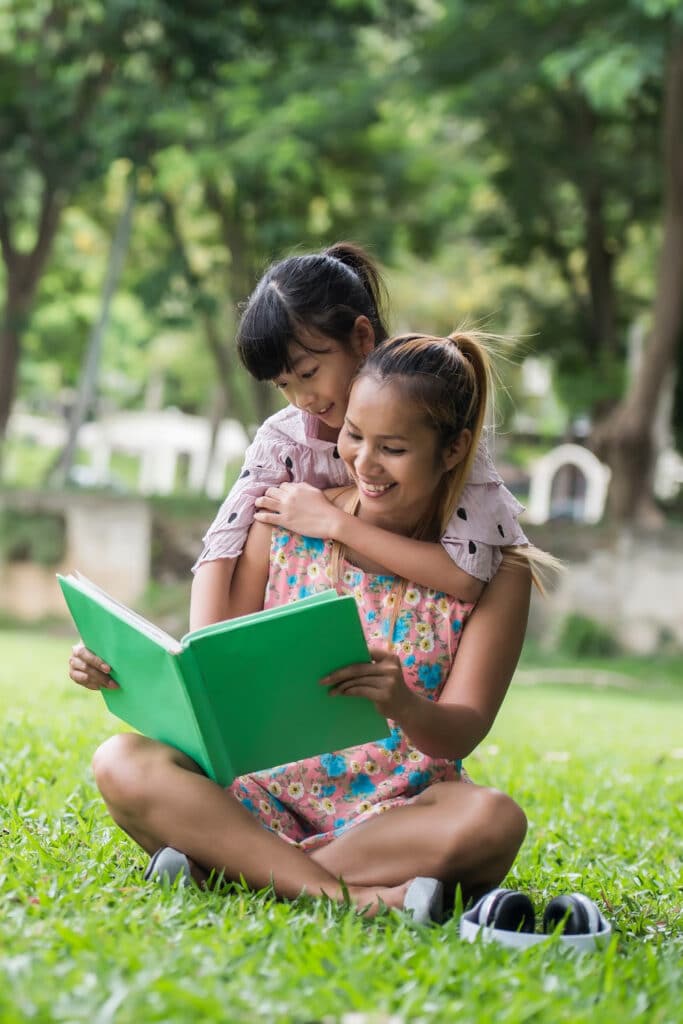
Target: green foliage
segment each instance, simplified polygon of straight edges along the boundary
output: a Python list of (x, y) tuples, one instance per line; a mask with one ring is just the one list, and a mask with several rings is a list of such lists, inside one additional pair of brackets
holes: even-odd
[(568, 1024), (623, 1024), (624, 1020), (676, 1021), (679, 1017), (681, 940), (677, 812), (682, 800), (680, 766), (680, 663), (675, 691), (661, 690), (657, 662), (650, 661), (637, 671), (643, 687), (630, 694), (513, 686), (490, 736), (467, 762), (474, 779), (512, 793), (527, 811), (530, 831), (506, 884), (528, 890), (538, 910), (557, 893), (580, 890), (596, 900), (616, 928), (616, 941), (605, 954), (576, 956), (548, 942), (522, 954), (495, 946), (461, 944), (455, 920), (438, 929), (417, 928), (393, 911), (367, 922), (350, 910), (319, 901), (276, 902), (269, 891), (253, 894), (238, 886), (224, 893), (158, 889), (141, 881), (145, 856), (113, 825), (94, 786), (88, 767), (94, 748), (117, 727), (100, 698), (68, 683), (65, 666), (72, 639), (1, 635), (0, 700), (7, 710), (1, 724), (0, 822), (3, 832), (3, 868), (0, 888), (0, 1017), (9, 1024), (22, 1021), (205, 1022), (228, 1020), (241, 1024), (341, 1020), (344, 1014), (363, 1014), (368, 1024), (380, 1024), (390, 1013), (404, 1023), (516, 1024), (529, 1020)]
[(46, 566), (57, 565), (64, 557), (66, 540), (66, 524), (63, 514), (41, 511), (32, 511), (21, 508), (4, 507), (0, 509), (0, 561), (11, 562), (33, 562)]
[[(673, 43), (672, 20), (680, 17), (680, 4), (623, 4), (617, 0), (564, 4), (548, 0), (508, 4), (493, 0), (479, 4), (442, 4), (418, 42), (423, 81), (449, 95), (451, 117), (469, 117), (480, 127), (479, 138), (469, 146), (470, 160), (477, 152), (497, 197), (478, 215), (476, 233), (497, 251), (504, 262), (513, 262), (530, 271), (509, 293), (524, 297), (538, 350), (548, 352), (557, 364), (563, 396), (572, 412), (600, 413), (623, 394), (627, 329), (649, 302), (622, 275), (623, 263), (636, 261), (642, 277), (651, 281), (651, 271), (634, 237), (634, 228), (646, 229), (660, 214), (662, 180), (660, 133), (661, 101), (667, 53)], [(539, 287), (536, 268), (543, 267), (545, 280)]]
[(620, 648), (611, 631), (601, 624), (585, 616), (578, 614), (571, 614), (563, 623), (557, 642), (557, 647), (560, 652), (567, 657), (580, 659), (584, 658), (609, 657), (619, 653)]

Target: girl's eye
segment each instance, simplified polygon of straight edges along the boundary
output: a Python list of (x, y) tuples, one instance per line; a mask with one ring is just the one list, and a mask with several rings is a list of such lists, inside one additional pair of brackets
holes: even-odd
[(397, 455), (404, 454), (406, 450), (402, 449), (391, 448), (385, 445), (384, 450), (387, 454), (393, 455)]
[(281, 390), (285, 389), (287, 387), (287, 383), (283, 382), (273, 381), (273, 385), (276, 389)]
[(306, 380), (314, 377), (317, 372), (318, 367), (307, 371), (301, 374), (301, 378)]
[(348, 427), (347, 427), (345, 431), (347, 436), (352, 439), (358, 441), (362, 439), (360, 435), (351, 431)]

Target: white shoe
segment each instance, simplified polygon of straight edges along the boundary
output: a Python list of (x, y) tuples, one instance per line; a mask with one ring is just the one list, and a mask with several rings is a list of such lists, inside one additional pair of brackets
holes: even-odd
[(182, 877), (181, 886), (189, 886), (191, 882), (191, 873), (188, 859), (182, 852), (170, 847), (164, 847), (158, 849), (151, 857), (144, 875), (144, 880), (153, 880), (170, 885), (174, 884), (181, 875)]
[(403, 909), (411, 913), (415, 921), (422, 924), (443, 922), (444, 914), (443, 902), (444, 898), (444, 886), (440, 880), (429, 877), (416, 877), (410, 884), (406, 892)]

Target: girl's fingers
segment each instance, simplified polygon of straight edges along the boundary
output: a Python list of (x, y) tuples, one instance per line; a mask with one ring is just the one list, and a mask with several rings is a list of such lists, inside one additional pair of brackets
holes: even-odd
[(278, 513), (274, 512), (259, 511), (254, 514), (254, 520), (264, 523), (275, 526), (279, 525), (280, 517)]
[(276, 510), (279, 506), (279, 502), (271, 497), (265, 496), (256, 500), (256, 507), (260, 510)]

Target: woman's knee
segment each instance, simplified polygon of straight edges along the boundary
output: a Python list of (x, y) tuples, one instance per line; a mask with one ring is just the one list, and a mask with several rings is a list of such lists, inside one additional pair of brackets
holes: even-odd
[(158, 760), (159, 753), (150, 747), (150, 741), (134, 733), (115, 735), (104, 742), (96, 751), (92, 760), (92, 768), (96, 783), (106, 802), (111, 805), (134, 809), (146, 800), (151, 780), (151, 770), (154, 760)]
[(485, 789), (483, 793), (485, 808), (484, 816), (487, 823), (486, 830), (489, 841), (493, 847), (499, 847), (502, 854), (511, 853), (513, 857), (521, 846), (527, 831), (527, 818), (521, 807), (508, 795), (495, 789)]
[(510, 797), (495, 789), (467, 784), (466, 802), (462, 802), (465, 790), (453, 794), (457, 797), (450, 812), (441, 819), (447, 834), (444, 852), (449, 851), (461, 858), (464, 842), (482, 859), (507, 861), (512, 862), (526, 835), (527, 819), (521, 807)]

